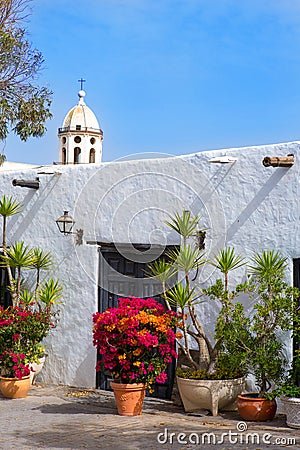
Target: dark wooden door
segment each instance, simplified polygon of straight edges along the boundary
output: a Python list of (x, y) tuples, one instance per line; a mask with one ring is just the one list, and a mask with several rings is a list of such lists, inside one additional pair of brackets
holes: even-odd
[[(137, 255), (132, 255), (132, 260), (130, 256), (130, 248), (125, 251), (127, 257), (122, 254), (112, 245), (101, 246), (100, 251), (99, 276), (99, 290), (98, 294), (99, 304), (98, 311), (102, 312), (109, 308), (117, 306), (119, 297), (124, 297), (133, 296), (143, 298), (152, 297), (164, 304), (164, 299), (160, 296), (161, 288), (161, 284), (146, 277), (145, 273), (147, 270), (147, 264), (141, 257), (139, 261), (135, 261)], [(156, 383), (154, 387), (154, 393), (146, 395), (158, 398), (169, 399), (171, 398), (175, 372), (175, 359), (169, 364), (167, 372), (168, 377), (167, 381), (163, 384)], [(99, 389), (110, 390), (110, 386), (108, 373), (102, 372), (97, 372), (96, 384)], [(146, 246), (135, 246), (136, 249), (142, 253), (143, 249), (148, 250)]]
[[(0, 268), (0, 306), (1, 306), (5, 308), (12, 305), (12, 300), (11, 295), (9, 289), (9, 282), (7, 270), (6, 268)], [(14, 271), (12, 268), (12, 274), (14, 277)]]

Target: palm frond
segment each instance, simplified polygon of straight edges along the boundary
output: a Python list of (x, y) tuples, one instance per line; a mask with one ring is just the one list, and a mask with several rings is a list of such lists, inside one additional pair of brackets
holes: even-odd
[(50, 270), (53, 265), (52, 257), (50, 253), (42, 250), (38, 248), (33, 248), (32, 253), (33, 251), (33, 262), (32, 260), (31, 268), (33, 268), (39, 270)]
[(4, 194), (0, 200), (0, 215), (4, 217), (12, 216), (13, 215), (20, 213), (22, 210), (22, 205), (18, 202), (14, 200), (12, 196), (8, 197), (7, 198)]
[(170, 216), (170, 220), (165, 222), (168, 226), (177, 232), (177, 233), (185, 238), (196, 234), (198, 227), (198, 223), (201, 218), (197, 215), (194, 217), (191, 216), (191, 211), (185, 210), (180, 214), (176, 212), (174, 216)]
[(62, 296), (62, 287), (57, 280), (49, 279), (49, 280), (42, 284), (40, 287), (38, 294), (39, 300), (43, 303), (48, 306), (51, 306), (55, 304), (59, 304)]
[(248, 266), (250, 274), (257, 276), (261, 278), (269, 279), (276, 274), (281, 275), (287, 267), (287, 258), (282, 256), (278, 251), (271, 250), (267, 250), (262, 252), (262, 254), (256, 253), (251, 259), (252, 264)]
[(225, 249), (221, 249), (218, 255), (214, 255), (213, 260), (209, 263), (221, 271), (221, 273), (228, 274), (230, 271), (238, 268), (245, 265), (246, 263), (245, 259), (240, 255), (235, 255), (235, 251), (234, 248), (226, 247)]
[(204, 254), (197, 247), (193, 248), (190, 244), (184, 247), (182, 246), (178, 249), (174, 250), (170, 250), (166, 255), (172, 260), (178, 271), (183, 271), (187, 273), (193, 270), (196, 270), (205, 263)]
[(20, 294), (20, 300), (26, 305), (28, 305), (34, 301), (33, 295), (26, 289)]
[(19, 241), (12, 246), (6, 250), (6, 255), (1, 256), (0, 262), (0, 266), (9, 266), (14, 268), (18, 268), (29, 269), (34, 261), (34, 257), (32, 249), (25, 245), (23, 241)]
[(173, 306), (178, 307), (182, 310), (192, 304), (199, 296), (199, 295), (196, 290), (196, 288), (189, 289), (188, 286), (181, 284), (183, 283), (177, 283), (173, 288), (169, 289), (166, 295), (166, 298), (169, 303)]
[(147, 277), (154, 277), (158, 279), (161, 283), (165, 283), (174, 276), (177, 272), (177, 271), (173, 264), (164, 260), (165, 259), (154, 260), (153, 262), (148, 264), (148, 270), (144, 272)]

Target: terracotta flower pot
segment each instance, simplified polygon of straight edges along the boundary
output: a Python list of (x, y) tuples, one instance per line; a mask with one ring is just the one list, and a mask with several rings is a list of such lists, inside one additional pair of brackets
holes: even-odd
[(113, 390), (119, 415), (128, 416), (134, 416), (142, 414), (142, 410), (144, 398), (145, 397), (146, 387), (144, 383), (123, 384), (116, 382), (109, 382)]
[(261, 421), (272, 420), (276, 414), (277, 406), (276, 400), (268, 400), (264, 398), (257, 397), (257, 394), (242, 394), (238, 396), (238, 411), (240, 415), (244, 420), (255, 421)]
[(31, 385), (30, 375), (26, 376), (21, 379), (16, 378), (12, 378), (0, 377), (0, 390), (2, 394), (4, 397), (13, 399), (16, 398), (24, 398), (26, 397)]

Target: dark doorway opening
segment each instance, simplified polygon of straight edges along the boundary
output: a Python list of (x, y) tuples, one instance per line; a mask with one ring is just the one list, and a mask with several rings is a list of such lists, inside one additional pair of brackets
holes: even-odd
[[(149, 259), (149, 252), (154, 251), (154, 260), (156, 255), (160, 258), (167, 257), (166, 252), (171, 249), (175, 248), (174, 246), (162, 247), (157, 246), (154, 248), (147, 245), (128, 245), (116, 246), (112, 244), (101, 244), (99, 248), (99, 259), (100, 257), (99, 270), (98, 305), (98, 311), (102, 312), (109, 308), (117, 306), (119, 297), (124, 297), (133, 296), (143, 298), (147, 298), (151, 297), (165, 305), (165, 300), (160, 296), (161, 288), (161, 284), (146, 276), (147, 266)], [(164, 384), (155, 384), (153, 393), (147, 395), (153, 397), (165, 399), (171, 398), (175, 374), (176, 362), (175, 359), (169, 364), (167, 372), (168, 378)], [(110, 390), (110, 383), (109, 374), (101, 371), (96, 373), (96, 387), (105, 390)]]
[[(9, 288), (9, 281), (7, 269), (5, 267), (1, 267), (0, 270), (0, 306), (6, 308), (10, 306), (12, 306), (12, 299), (11, 294)], [(12, 273), (13, 278), (15, 274), (15, 273), (14, 269), (11, 269)]]

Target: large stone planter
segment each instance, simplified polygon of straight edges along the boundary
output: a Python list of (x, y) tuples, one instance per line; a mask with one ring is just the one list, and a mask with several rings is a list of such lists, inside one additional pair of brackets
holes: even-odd
[(300, 429), (300, 398), (281, 397), (280, 399), (282, 402), (284, 407), (284, 411), (286, 415), (286, 422), (289, 427)]
[(184, 406), (185, 412), (193, 412), (205, 409), (211, 410), (213, 416), (217, 416), (219, 410), (236, 410), (236, 405), (237, 397), (245, 388), (245, 377), (227, 380), (200, 380), (188, 379), (177, 377), (177, 385)]
[(45, 362), (45, 356), (44, 356), (40, 358), (39, 357), (39, 362), (34, 362), (30, 364), (31, 368), (35, 371), (31, 371), (30, 373), (30, 376), (31, 384), (34, 384), (37, 376), (39, 374), (43, 367)]

